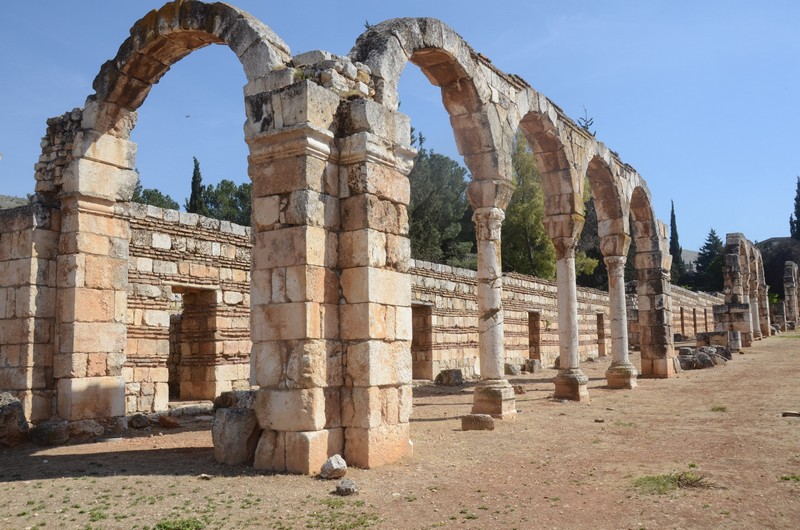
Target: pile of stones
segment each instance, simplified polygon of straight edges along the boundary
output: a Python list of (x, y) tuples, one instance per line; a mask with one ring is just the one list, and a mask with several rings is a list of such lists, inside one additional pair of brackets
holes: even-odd
[(724, 365), (732, 359), (731, 353), (728, 348), (719, 348), (710, 346), (708, 347), (701, 347), (696, 349), (689, 347), (683, 347), (679, 348), (679, 352), (678, 359), (682, 370), (690, 370), (710, 368), (719, 365)]

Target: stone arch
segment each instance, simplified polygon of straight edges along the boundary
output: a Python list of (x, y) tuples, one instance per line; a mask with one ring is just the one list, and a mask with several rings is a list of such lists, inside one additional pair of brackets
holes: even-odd
[(485, 63), (458, 34), (441, 21), (431, 18), (397, 18), (372, 26), (358, 38), (349, 55), (351, 59), (365, 64), (370, 68), (375, 86), (375, 100), (392, 110), (397, 110), (399, 104), (398, 93), (399, 78), (408, 62), (417, 65), (432, 84), (441, 88), (443, 105), (449, 114), (458, 148), (475, 181), (495, 181), (470, 192), (470, 199), (474, 207), (497, 207), (504, 209), (511, 195), (510, 189), (497, 190), (499, 182), (511, 182), (512, 172), (510, 156), (514, 131), (504, 123), (495, 104), (499, 96), (487, 80)]
[(594, 201), (598, 224), (598, 234), (601, 239), (601, 251), (604, 256), (626, 256), (628, 248), (630, 234), (629, 217), (623, 214), (622, 194), (619, 184), (619, 177), (615, 175), (607, 161), (599, 155), (595, 155), (589, 162), (586, 175)]
[[(136, 145), (128, 139), (136, 123), (136, 110), (145, 100), (152, 86), (169, 70), (170, 66), (193, 51), (210, 44), (226, 44), (236, 54), (250, 83), (289, 59), (289, 49), (271, 30), (248, 14), (226, 4), (176, 0), (150, 12), (132, 26), (129, 37), (122, 43), (115, 58), (103, 64), (93, 84), (95, 91), (87, 100), (75, 138), (72, 157), (60, 178), (55, 181), (54, 197), (60, 200), (63, 223), (59, 242), (63, 251), (58, 260), (65, 281), (59, 283), (56, 319), (60, 335), (60, 348), (54, 359), (54, 378), (57, 382), (59, 416), (69, 420), (122, 416), (125, 412), (125, 379), (122, 375), (126, 347), (129, 223), (115, 203), (130, 199), (136, 180), (135, 167)], [(85, 300), (100, 300), (90, 312), (86, 308)]]
[(651, 204), (651, 194), (641, 180), (633, 189), (629, 201), (630, 214), (632, 221), (633, 235), (636, 246), (635, 264), (637, 279), (637, 294), (639, 314), (640, 342), (642, 361), (641, 373), (643, 377), (664, 378), (672, 376), (676, 373), (672, 315), (672, 308), (670, 275), (671, 257), (668, 251), (667, 227), (655, 217)]

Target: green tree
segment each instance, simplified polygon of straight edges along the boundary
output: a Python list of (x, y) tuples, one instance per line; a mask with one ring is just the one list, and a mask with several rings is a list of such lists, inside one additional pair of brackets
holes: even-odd
[(608, 286), (607, 271), (600, 248), (600, 240), (598, 230), (598, 222), (596, 210), (588, 181), (585, 181), (584, 212), (584, 223), (576, 251), (576, 283), (581, 286), (606, 290)]
[(191, 184), (191, 191), (189, 199), (186, 200), (185, 207), (186, 211), (190, 213), (194, 213), (205, 216), (208, 216), (208, 209), (206, 205), (203, 201), (203, 190), (202, 177), (199, 162), (197, 158), (193, 157), (194, 167)]
[(473, 239), (465, 240), (462, 233), (462, 221), (469, 207), (466, 197), (466, 181), (467, 171), (455, 161), (445, 156), (424, 148), (424, 138), (420, 132), (413, 140), (420, 147), (413, 168), (409, 175), (411, 194), (408, 210), (412, 257), (416, 259), (474, 268), (474, 256), (470, 255), (474, 245)]
[(137, 172), (137, 183), (134, 189), (131, 201), (133, 202), (155, 206), (160, 208), (176, 210), (179, 209), (179, 203), (166, 194), (163, 194), (160, 190), (148, 188), (143, 188), (140, 180), (138, 180), (138, 170)]
[(552, 279), (555, 275), (555, 249), (547, 234), (543, 223), (544, 211), (544, 196), (540, 175), (531, 149), (523, 135), (518, 134), (516, 138), (512, 158), (516, 188), (505, 213), (506, 217), (502, 228), (502, 261), (504, 270), (513, 271), (544, 278)]
[(674, 206), (674, 202), (671, 200), (670, 229), (669, 251), (672, 258), (671, 275), (673, 284), (678, 284), (683, 281), (686, 274), (686, 266), (682, 258), (682, 249), (679, 243), (679, 239), (676, 219)]
[(201, 199), (208, 216), (216, 219), (225, 220), (241, 225), (251, 226), (251, 193), (252, 187), (250, 183), (244, 183), (237, 185), (231, 180), (223, 179), (216, 186), (212, 185), (202, 186)]
[(721, 292), (723, 288), (724, 284), (722, 269), (724, 262), (724, 246), (722, 241), (718, 236), (712, 227), (702, 247), (700, 248), (696, 262), (696, 272), (695, 289), (710, 292)]
[(794, 213), (790, 215), (789, 223), (790, 225), (790, 235), (792, 239), (800, 240), (800, 176), (797, 177), (796, 192), (794, 200)]

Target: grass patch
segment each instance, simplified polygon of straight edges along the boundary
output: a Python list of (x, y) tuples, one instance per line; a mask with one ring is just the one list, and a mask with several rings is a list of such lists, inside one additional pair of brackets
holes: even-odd
[(727, 407), (723, 405), (715, 405), (711, 407), (711, 411), (714, 412), (727, 412)]
[(158, 522), (153, 528), (153, 530), (201, 530), (206, 527), (200, 520), (193, 518), (187, 518), (185, 519), (165, 519)]
[(665, 494), (678, 489), (703, 488), (710, 488), (714, 485), (703, 475), (692, 472), (684, 472), (676, 473), (656, 475), (645, 475), (634, 480), (633, 486), (639, 493), (651, 495), (656, 494)]
[(783, 481), (798, 482), (800, 482), (800, 475), (793, 474), (791, 475), (783, 475), (779, 478)]

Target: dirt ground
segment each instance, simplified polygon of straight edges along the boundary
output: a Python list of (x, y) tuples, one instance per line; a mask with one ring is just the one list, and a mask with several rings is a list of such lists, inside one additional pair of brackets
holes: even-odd
[[(591, 403), (562, 403), (551, 400), (553, 370), (512, 379), (527, 391), (517, 397), (518, 418), (498, 425), (494, 431), (461, 431), (459, 417), (471, 410), (471, 386), (444, 393), (438, 387), (416, 389), (411, 431), (415, 446), (414, 458), (381, 469), (347, 471), (360, 488), (360, 495), (342, 498), (330, 494), (336, 483), (303, 476), (262, 475), (244, 467), (228, 468), (213, 461), (209, 420), (185, 421), (179, 430), (143, 433), (116, 441), (49, 448), (26, 447), (0, 452), (0, 528), (297, 528), (620, 528), (800, 528), (800, 418), (782, 417), (782, 411), (800, 410), (800, 334), (792, 333), (760, 341), (723, 367), (683, 373), (672, 380), (641, 380), (637, 390), (613, 391), (603, 387), (608, 359), (582, 365), (590, 380)], [(714, 487), (679, 489), (663, 494), (643, 494), (633, 484), (640, 477), (682, 472), (701, 474)]]

